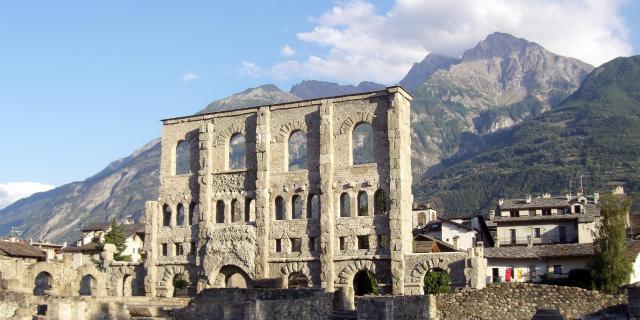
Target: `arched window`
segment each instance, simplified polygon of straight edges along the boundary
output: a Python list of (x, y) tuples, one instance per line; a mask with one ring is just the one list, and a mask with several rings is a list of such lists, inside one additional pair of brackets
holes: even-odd
[(225, 221), (225, 206), (224, 201), (220, 200), (218, 200), (216, 206), (216, 223), (224, 223)]
[(320, 199), (318, 195), (314, 194), (310, 194), (308, 198), (307, 207), (307, 218), (318, 218), (320, 215)]
[(167, 204), (166, 203), (163, 207), (163, 226), (170, 226), (172, 217), (171, 216), (171, 210)]
[(419, 212), (418, 215), (418, 226), (421, 227), (425, 226), (427, 223), (427, 217), (425, 212)]
[(279, 196), (275, 198), (275, 216), (276, 220), (284, 220), (285, 218), (285, 211), (284, 202), (282, 197)]
[(357, 202), (358, 200), (358, 216), (367, 216), (369, 208), (368, 207), (368, 196), (366, 192), (362, 191), (360, 193), (359, 191)]
[(290, 171), (302, 169), (307, 169), (307, 137), (305, 133), (299, 130), (293, 132), (290, 136), (288, 142), (288, 170)]
[(176, 165), (175, 169), (176, 175), (186, 174), (190, 174), (192, 172), (191, 163), (191, 147), (189, 141), (186, 140), (182, 140), (178, 142), (176, 149)]
[(373, 143), (373, 131), (371, 125), (363, 122), (355, 126), (352, 133), (352, 164), (356, 165), (359, 164), (372, 163), (374, 162)]
[(195, 202), (191, 202), (189, 207), (188, 218), (188, 223), (189, 225), (193, 225), (195, 221), (193, 220), (196, 219), (197, 219), (199, 212), (199, 207), (197, 203)]
[(303, 204), (302, 198), (298, 195), (294, 195), (292, 198), (292, 210), (293, 210), (292, 214), (292, 218), (295, 219), (300, 219), (302, 218)]
[(94, 277), (92, 275), (88, 274), (82, 277), (80, 282), (80, 286), (79, 295), (82, 296), (90, 296), (94, 294), (96, 294), (95, 289), (96, 285), (96, 281)]
[(250, 198), (246, 198), (245, 201), (244, 216), (245, 214), (245, 222), (249, 223), (255, 220), (255, 204), (254, 199)]
[(238, 222), (242, 221), (243, 217), (243, 209), (240, 205), (237, 199), (233, 199), (231, 202), (232, 222)]
[(46, 290), (51, 290), (53, 281), (52, 276), (48, 272), (42, 271), (36, 277), (34, 283), (35, 284), (33, 292), (34, 295), (44, 295)]
[(185, 212), (184, 207), (181, 203), (177, 205), (177, 225), (184, 225), (185, 221)]
[(386, 194), (384, 190), (380, 189), (375, 192), (374, 197), (374, 214), (377, 215), (385, 214), (387, 211), (387, 203)]
[(342, 193), (340, 197), (340, 217), (349, 217), (351, 208), (350, 203), (350, 197), (348, 193)]
[(246, 150), (245, 137), (241, 134), (237, 133), (232, 136), (230, 140), (229, 151), (229, 169), (246, 169)]

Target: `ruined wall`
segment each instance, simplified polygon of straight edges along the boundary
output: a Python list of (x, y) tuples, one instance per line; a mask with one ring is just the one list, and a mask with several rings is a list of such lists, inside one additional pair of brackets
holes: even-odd
[(362, 320), (425, 320), (430, 319), (429, 314), (429, 296), (420, 296), (414, 295), (412, 296), (361, 297), (356, 298), (357, 306), (357, 319)]
[(438, 319), (531, 319), (537, 309), (559, 309), (565, 319), (580, 319), (586, 316), (594, 314), (604, 309), (617, 307), (624, 310), (627, 300), (625, 295), (610, 295), (578, 288), (521, 283), (492, 284), (481, 290), (465, 289), (459, 292), (435, 295)]

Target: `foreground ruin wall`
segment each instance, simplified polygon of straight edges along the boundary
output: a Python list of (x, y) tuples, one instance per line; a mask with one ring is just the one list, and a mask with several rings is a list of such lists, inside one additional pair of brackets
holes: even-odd
[(597, 313), (609, 309), (613, 312), (618, 311), (626, 312), (627, 297), (623, 294), (617, 295), (609, 295), (573, 287), (567, 287), (521, 283), (492, 284), (481, 290), (464, 289), (460, 292), (445, 294), (440, 294), (435, 296), (438, 319), (531, 319), (538, 309), (558, 309), (565, 319), (581, 319), (587, 316), (593, 316)]

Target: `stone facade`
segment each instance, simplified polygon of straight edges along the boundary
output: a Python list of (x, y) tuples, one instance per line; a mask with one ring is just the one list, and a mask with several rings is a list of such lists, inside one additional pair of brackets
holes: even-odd
[[(419, 264), (427, 265), (438, 254), (412, 255), (412, 201), (411, 186), (409, 96), (402, 88), (392, 87), (382, 91), (330, 98), (250, 108), (164, 120), (162, 140), (161, 183), (159, 200), (146, 203), (146, 244), (147, 295), (169, 297), (173, 295), (172, 280), (177, 275), (188, 282), (193, 290), (221, 287), (250, 287), (252, 280), (283, 277), (287, 281), (332, 291), (342, 287), (350, 295), (354, 294), (354, 277), (362, 270), (375, 275), (381, 293), (402, 294), (419, 294), (420, 280), (409, 274)], [(289, 139), (299, 131), (306, 136), (306, 167), (290, 171)], [(357, 163), (355, 128), (362, 124), (370, 126), (372, 158), (368, 163)], [(464, 273), (466, 253), (436, 258), (446, 270), (453, 263), (453, 277), (463, 286), (466, 282)], [(244, 137), (244, 166), (237, 168), (235, 137)], [(190, 216), (187, 223), (178, 223), (177, 215)], [(188, 163), (189, 170), (179, 169), (179, 163)], [(180, 155), (180, 150), (188, 150), (185, 157)]]

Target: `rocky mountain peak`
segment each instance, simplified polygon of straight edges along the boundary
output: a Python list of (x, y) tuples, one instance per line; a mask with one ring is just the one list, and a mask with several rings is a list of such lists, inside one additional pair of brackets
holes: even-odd
[(212, 102), (204, 109), (198, 112), (198, 114), (229, 110), (234, 109), (252, 107), (262, 105), (288, 102), (300, 100), (299, 97), (279, 89), (276, 85), (270, 84), (266, 84), (253, 88), (249, 88), (241, 92), (233, 94), (225, 98)]
[(494, 32), (481, 41), (473, 48), (466, 51), (463, 55), (462, 60), (464, 61), (468, 61), (498, 57), (506, 57), (515, 54), (522, 55), (527, 48), (534, 48), (544, 50), (544, 48), (538, 44), (521, 38), (518, 38), (509, 34), (500, 32)]
[(404, 78), (398, 83), (406, 89), (412, 91), (424, 83), (437, 71), (443, 69), (447, 69), (452, 65), (459, 63), (460, 59), (433, 53), (429, 53), (421, 62), (415, 63)]
[(332, 82), (313, 80), (305, 80), (300, 83), (292, 86), (290, 93), (302, 99), (315, 99), (330, 96), (351, 94), (371, 91), (382, 90), (386, 88), (384, 85), (372, 82), (365, 81), (361, 82), (356, 86), (350, 85), (342, 85)]

